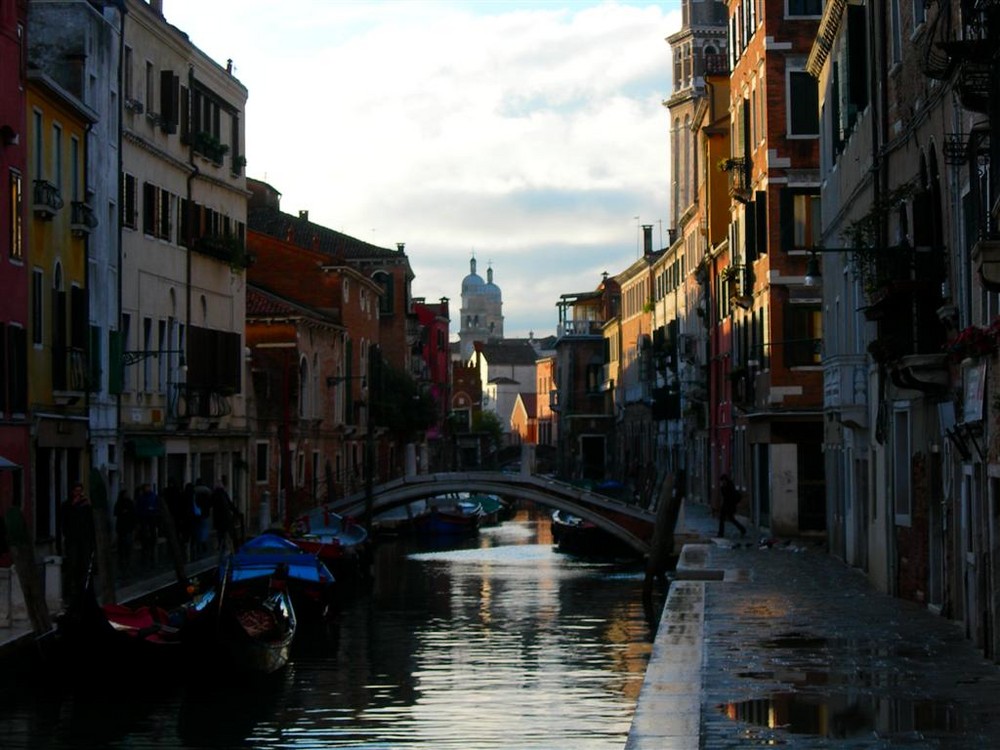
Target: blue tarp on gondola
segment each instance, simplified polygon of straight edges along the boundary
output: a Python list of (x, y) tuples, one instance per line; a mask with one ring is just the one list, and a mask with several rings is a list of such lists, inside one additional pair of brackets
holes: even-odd
[(327, 567), (312, 554), (304, 551), (288, 540), (272, 534), (262, 534), (244, 544), (229, 560), (229, 574), (232, 581), (248, 580), (274, 574), (280, 567), (285, 567), (289, 578), (318, 583), (332, 583), (334, 579)]

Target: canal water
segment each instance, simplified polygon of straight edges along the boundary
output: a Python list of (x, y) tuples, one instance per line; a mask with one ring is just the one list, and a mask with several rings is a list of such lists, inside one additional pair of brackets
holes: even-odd
[(642, 572), (637, 566), (576, 560), (553, 551), (547, 513), (522, 510), (514, 519), (482, 531), (477, 538), (434, 547), (405, 539), (382, 541), (377, 548), (374, 584), (349, 600), (330, 629), (299, 634), (289, 667), (265, 679), (247, 680), (195, 669), (183, 683), (165, 683), (155, 674), (136, 674), (123, 665), (109, 687), (55, 688), (30, 681), (0, 689), (0, 748), (52, 750), (63, 748), (539, 748), (624, 748), (654, 635), (641, 604)]

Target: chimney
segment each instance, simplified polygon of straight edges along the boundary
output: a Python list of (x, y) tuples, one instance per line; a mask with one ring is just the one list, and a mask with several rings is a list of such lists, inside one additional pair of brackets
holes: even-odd
[(307, 210), (300, 210), (299, 213), (299, 219), (304, 221), (308, 221), (309, 219), (309, 211)]
[(397, 249), (399, 253), (404, 253), (405, 243), (401, 242), (397, 242)]
[(163, 0), (149, 0), (149, 4), (152, 10), (161, 16), (163, 15)]
[(652, 241), (652, 233), (653, 225), (642, 225), (644, 241), (644, 255), (647, 256), (653, 252)]

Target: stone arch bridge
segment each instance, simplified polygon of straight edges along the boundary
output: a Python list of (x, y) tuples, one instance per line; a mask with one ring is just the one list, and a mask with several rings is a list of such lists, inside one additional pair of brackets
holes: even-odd
[[(591, 522), (629, 545), (644, 555), (649, 555), (655, 520), (655, 512), (551, 478), (526, 473), (514, 474), (503, 472), (479, 471), (414, 475), (373, 486), (371, 513), (376, 514), (414, 501), (454, 492), (493, 494), (510, 499), (524, 499), (549, 508), (562, 510)], [(327, 504), (329, 508), (343, 515), (362, 517), (366, 512), (366, 493), (361, 491)]]

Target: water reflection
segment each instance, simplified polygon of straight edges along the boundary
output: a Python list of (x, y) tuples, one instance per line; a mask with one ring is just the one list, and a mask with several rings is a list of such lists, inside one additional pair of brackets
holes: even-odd
[(783, 692), (760, 698), (725, 704), (719, 708), (729, 718), (767, 729), (780, 729), (795, 734), (813, 735), (830, 738), (847, 738), (859, 736), (870, 736), (874, 732), (883, 737), (906, 735), (915, 733), (952, 732), (960, 729), (959, 713), (954, 705), (924, 700), (909, 700), (860, 694), (826, 695), (819, 696), (801, 693)]
[(0, 700), (0, 748), (141, 747), (313, 748), (318, 747), (399, 748), (619, 748), (624, 745), (649, 654), (651, 633), (644, 619), (641, 598), (641, 570), (583, 563), (552, 552), (547, 514), (522, 515), (450, 550), (398, 540), (378, 546), (375, 578), (370, 591), (347, 604), (330, 629), (312, 629), (296, 640), (290, 668), (253, 683), (199, 672), (190, 683), (160, 685), (155, 675), (120, 674), (118, 688), (105, 692), (17, 692), (14, 700)]

